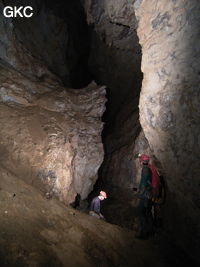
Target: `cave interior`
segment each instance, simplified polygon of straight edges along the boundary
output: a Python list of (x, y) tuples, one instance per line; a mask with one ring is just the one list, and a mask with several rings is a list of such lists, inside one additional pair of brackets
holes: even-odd
[[(199, 23), (200, 5), (197, 0), (188, 2), (179, 0), (150, 1), (146, 0), (60, 0), (54, 1), (40, 0), (0, 0), (0, 8), (7, 6), (32, 6), (35, 14), (30, 18), (6, 18), (1, 15), (0, 30), (1, 34), (0, 51), (0, 107), (2, 128), (0, 132), (1, 167), (1, 212), (4, 217), (0, 226), (2, 231), (0, 258), (3, 266), (144, 266), (146, 261), (150, 261), (149, 266), (180, 266), (184, 263), (198, 266), (200, 208), (199, 187), (199, 148), (200, 144), (199, 131), (199, 66), (200, 62), (199, 51)], [(134, 189), (138, 188), (141, 176), (141, 168), (137, 155), (139, 154), (148, 154), (159, 173), (165, 180), (166, 196), (165, 203), (161, 208), (162, 226), (150, 240), (139, 242), (134, 237), (138, 222), (137, 200)], [(107, 191), (108, 198), (102, 202), (101, 208), (107, 222), (96, 221), (88, 216), (88, 206), (93, 197), (97, 196), (101, 190)]]

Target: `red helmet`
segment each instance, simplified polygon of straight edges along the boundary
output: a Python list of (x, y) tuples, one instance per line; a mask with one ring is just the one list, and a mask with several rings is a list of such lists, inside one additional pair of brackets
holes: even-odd
[(106, 192), (102, 191), (100, 191), (100, 195), (103, 196), (106, 200), (107, 196)]
[(150, 158), (148, 155), (144, 154), (140, 155), (139, 158), (140, 162), (149, 162)]

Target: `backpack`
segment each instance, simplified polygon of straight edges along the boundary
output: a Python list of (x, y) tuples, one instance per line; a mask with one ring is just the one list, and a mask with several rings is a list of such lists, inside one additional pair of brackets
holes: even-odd
[(159, 205), (163, 205), (165, 203), (166, 195), (166, 188), (164, 178), (163, 176), (159, 176), (160, 182), (159, 195), (157, 196), (152, 197), (152, 202), (155, 204)]
[(151, 169), (152, 175), (152, 183), (151, 181), (152, 195), (154, 197), (158, 197), (160, 192), (161, 186), (160, 178), (155, 167), (154, 166), (149, 164), (149, 168)]

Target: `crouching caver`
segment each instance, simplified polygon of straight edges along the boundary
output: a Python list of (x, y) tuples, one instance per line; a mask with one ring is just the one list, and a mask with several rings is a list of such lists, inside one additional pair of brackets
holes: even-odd
[(103, 191), (101, 191), (99, 195), (100, 196), (95, 197), (92, 201), (90, 207), (90, 211), (89, 213), (90, 215), (95, 217), (99, 219), (104, 219), (104, 216), (101, 214), (100, 209), (101, 204), (100, 202), (107, 198), (107, 196), (105, 192)]

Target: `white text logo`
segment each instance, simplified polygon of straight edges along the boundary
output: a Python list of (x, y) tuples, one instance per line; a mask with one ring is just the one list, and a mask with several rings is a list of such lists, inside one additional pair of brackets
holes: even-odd
[(9, 18), (10, 17), (24, 17), (29, 18), (33, 16), (33, 8), (30, 6), (23, 7), (23, 6), (18, 7), (14, 6), (15, 7), (7, 6), (3, 9), (3, 12), (4, 16)]

